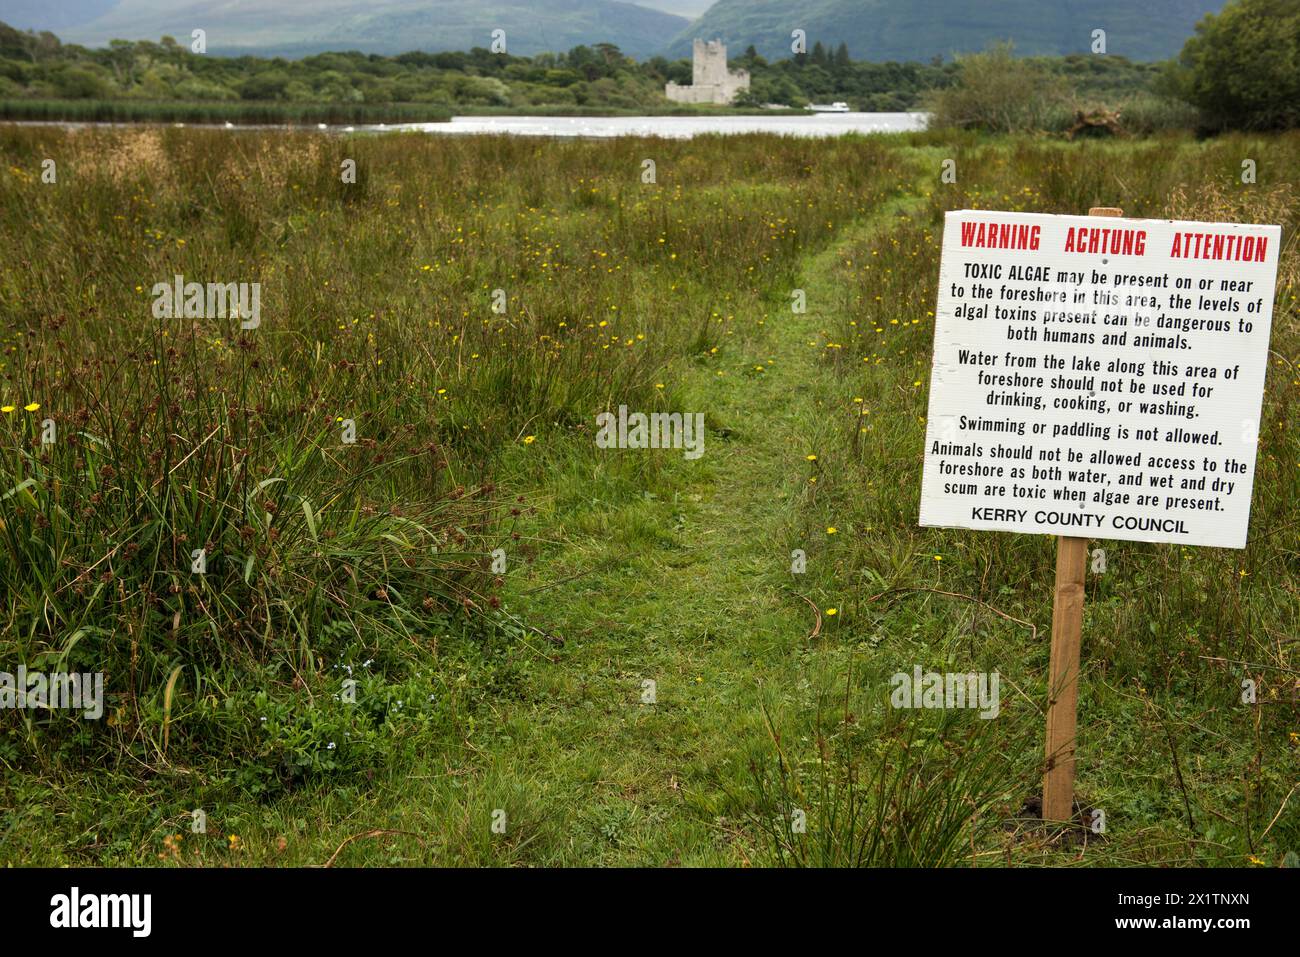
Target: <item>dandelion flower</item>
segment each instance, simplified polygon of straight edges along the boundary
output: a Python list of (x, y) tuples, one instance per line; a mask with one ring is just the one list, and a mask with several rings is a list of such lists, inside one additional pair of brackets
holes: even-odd
[(0, 412), (7, 414), (11, 413), (15, 410), (15, 406), (11, 405), (6, 405), (0, 408)]
[(534, 443), (536, 439), (536, 435), (529, 435), (525, 436), (523, 440), (524, 444), (529, 445)]
[(828, 526), (826, 529), (826, 533), (829, 535), (833, 535), (837, 533), (837, 528), (833, 526)]
[(828, 617), (834, 617), (837, 613), (837, 608), (832, 607), (827, 609), (825, 613)]
[(33, 402), (25, 406), (25, 411), (30, 412), (34, 412), (38, 411), (41, 407), (39, 403)]
[(817, 456), (814, 454), (810, 454), (806, 456), (806, 461), (812, 462), (817, 460)]

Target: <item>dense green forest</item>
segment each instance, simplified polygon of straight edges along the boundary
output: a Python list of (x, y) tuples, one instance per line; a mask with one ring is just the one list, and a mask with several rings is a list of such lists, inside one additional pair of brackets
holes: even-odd
[[(115, 41), (101, 50), (61, 43), (53, 33), (21, 32), (0, 23), (0, 96), (11, 116), (19, 109), (14, 104), (69, 100), (150, 103), (176, 103), (238, 104), (331, 105), (359, 118), (369, 109), (407, 103), (456, 112), (563, 110), (660, 112), (698, 109), (669, 103), (662, 93), (666, 82), (690, 83), (691, 63), (657, 57), (638, 62), (610, 43), (576, 47), (566, 53), (513, 56), (476, 48), (466, 52), (409, 52), (394, 56), (346, 52), (324, 53), (295, 60), (246, 56), (228, 58), (196, 53), (168, 36), (157, 42)], [(884, 111), (919, 109), (926, 95), (955, 83), (959, 65), (937, 57), (927, 63), (856, 62), (845, 44), (832, 50), (817, 42), (808, 53), (770, 62), (750, 48), (731, 62), (752, 72), (752, 88), (736, 106), (753, 108), (772, 103), (801, 108), (811, 101), (844, 100), (857, 110)], [(1032, 59), (1084, 98), (1122, 96), (1145, 90), (1157, 74), (1159, 66), (1110, 56), (1074, 55)]]

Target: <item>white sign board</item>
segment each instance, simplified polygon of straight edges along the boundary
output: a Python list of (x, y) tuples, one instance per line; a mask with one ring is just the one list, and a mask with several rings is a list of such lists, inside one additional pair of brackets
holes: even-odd
[(1280, 227), (962, 210), (947, 213), (943, 238), (920, 513), (920, 525), (1242, 548), (1246, 543), (1280, 241)]

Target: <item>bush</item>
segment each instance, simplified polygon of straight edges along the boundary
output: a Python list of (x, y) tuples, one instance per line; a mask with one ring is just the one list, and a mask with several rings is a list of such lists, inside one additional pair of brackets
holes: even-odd
[(1036, 64), (1015, 57), (1010, 43), (997, 45), (985, 52), (959, 58), (959, 76), (957, 85), (934, 92), (929, 101), (932, 127), (968, 128), (996, 132), (1017, 132), (1043, 129), (1050, 112), (1064, 100), (1064, 90), (1059, 79)]
[(1166, 80), (1168, 89), (1200, 109), (1205, 125), (1213, 130), (1234, 129), (1260, 130), (1294, 128), (1300, 121), (1300, 0), (1234, 0), (1217, 15), (1207, 15), (1198, 25)]
[(59, 95), (71, 99), (95, 99), (105, 97), (110, 91), (110, 85), (100, 73), (92, 69), (73, 67), (56, 74), (52, 80)]
[(246, 100), (278, 100), (284, 98), (286, 89), (289, 84), (289, 77), (281, 71), (268, 71), (248, 78), (240, 85), (239, 92), (241, 97)]

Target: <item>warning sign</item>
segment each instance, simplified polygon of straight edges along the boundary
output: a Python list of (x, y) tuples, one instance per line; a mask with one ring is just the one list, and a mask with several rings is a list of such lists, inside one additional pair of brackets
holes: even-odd
[(1117, 219), (965, 210), (947, 213), (942, 249), (920, 515), (920, 525), (1243, 548), (1246, 542), (1280, 241), (1278, 226)]

